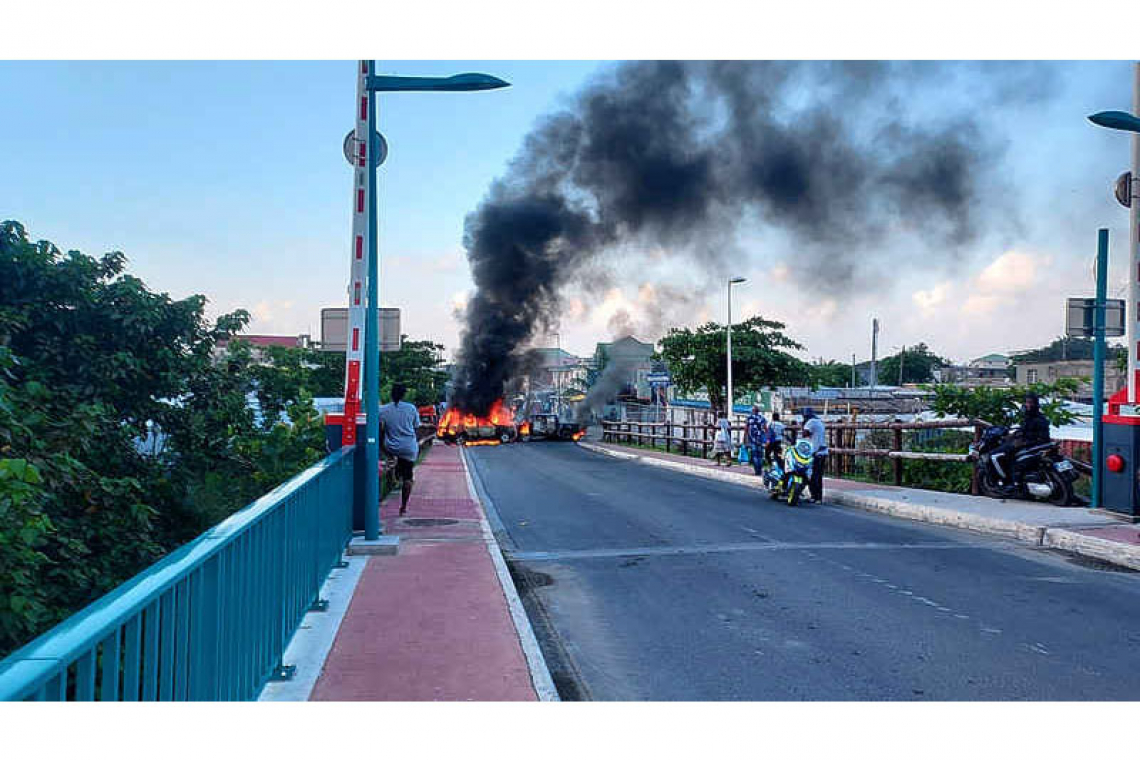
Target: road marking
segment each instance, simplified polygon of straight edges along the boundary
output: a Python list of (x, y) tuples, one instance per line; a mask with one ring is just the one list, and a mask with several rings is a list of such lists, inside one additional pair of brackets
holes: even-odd
[[(702, 544), (682, 546), (648, 546), (574, 550), (528, 551), (510, 551), (506, 553), (510, 560), (531, 561), (612, 558), (641, 555), (654, 556), (680, 556), (684, 555), (741, 552), (802, 550), (806, 548), (836, 550), (901, 550), (905, 551), (983, 549), (990, 548), (953, 543), (892, 544), (878, 543), (801, 543), (779, 542), (761, 543), (749, 542), (742, 543)], [(808, 552), (808, 556), (818, 560), (819, 556)]]

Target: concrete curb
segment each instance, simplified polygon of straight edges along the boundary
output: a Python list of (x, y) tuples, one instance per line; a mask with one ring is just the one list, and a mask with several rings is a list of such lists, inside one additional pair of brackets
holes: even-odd
[(1058, 528), (1046, 529), (1043, 542), (1044, 546), (1092, 558), (1136, 570), (1140, 570), (1140, 546), (1122, 543)]
[(461, 458), (470, 495), (481, 507), (480, 521), (484, 538), (509, 609), (530, 674), (533, 688), (539, 701), (561, 701), (550, 672), (505, 561), (502, 550), (486, 517), (487, 509), (474, 484), (466, 451), (461, 449)]
[[(1063, 528), (961, 512), (955, 510), (915, 504), (868, 494), (830, 490), (826, 498), (833, 503), (925, 523), (940, 525), (1008, 538), (1036, 546), (1057, 549), (1140, 571), (1140, 546), (1125, 544), (1079, 533)], [(749, 474), (712, 470), (708, 468), (617, 451), (591, 443), (579, 442), (579, 446), (591, 451), (627, 461), (634, 461), (712, 479), (764, 490), (758, 479)]]

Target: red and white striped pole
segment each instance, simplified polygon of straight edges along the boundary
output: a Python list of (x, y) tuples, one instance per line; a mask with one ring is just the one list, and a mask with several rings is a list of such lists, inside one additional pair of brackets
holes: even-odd
[(371, 170), (370, 139), (368, 132), (368, 81), (369, 69), (367, 61), (358, 61), (357, 73), (355, 136), (356, 161), (353, 170), (353, 214), (349, 295), (349, 313), (346, 358), (346, 373), (342, 445), (356, 444), (356, 428), (361, 405), (362, 391), (361, 369), (363, 365), (365, 332), (365, 299), (367, 268), (366, 253), (369, 243), (368, 211), (369, 207), (367, 172)]
[[(1140, 315), (1140, 134), (1133, 132), (1131, 136), (1131, 174), (1129, 193), (1131, 200), (1129, 211), (1130, 271), (1129, 307), (1133, 310), (1127, 322), (1128, 368), (1128, 403), (1135, 406), (1137, 399), (1137, 373), (1140, 348), (1137, 326)], [(1140, 116), (1140, 62), (1134, 65), (1133, 99), (1132, 108), (1133, 115)]]

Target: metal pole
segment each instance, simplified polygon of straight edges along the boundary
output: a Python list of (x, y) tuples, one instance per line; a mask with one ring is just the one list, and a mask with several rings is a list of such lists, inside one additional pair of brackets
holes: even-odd
[(856, 368), (856, 354), (853, 352), (852, 357), (851, 383), (851, 387), (854, 388), (857, 386)]
[(905, 359), (905, 345), (903, 345), (900, 352), (899, 374), (898, 383), (900, 387), (903, 385), (903, 370)]
[(732, 321), (731, 310), (731, 293), (732, 283), (730, 279), (727, 286), (728, 290), (728, 307), (726, 335), (727, 343), (727, 387), (726, 410), (726, 417), (731, 425), (731, 418), (733, 402), (732, 371), (732, 353), (731, 330)]
[(1105, 335), (1105, 311), (1106, 299), (1109, 231), (1103, 228), (1098, 231), (1098, 240), (1096, 274), (1096, 301), (1094, 315), (1094, 348), (1093, 411), (1093, 432), (1091, 508), (1096, 509), (1102, 507), (1100, 472), (1101, 468), (1103, 439), (1102, 419), (1104, 375)]
[[(382, 529), (379, 517), (380, 487), (379, 474), (379, 358), (378, 278), (376, 168), (373, 155), (376, 118), (376, 93), (372, 93), (368, 100), (367, 115), (366, 161), (368, 206), (367, 303), (365, 331), (364, 396), (366, 417), (365, 446), (365, 497), (364, 506), (365, 540), (376, 540)], [(370, 77), (375, 75), (375, 61), (368, 61), (368, 72)]]
[[(1137, 311), (1137, 306), (1140, 301), (1140, 133), (1131, 133), (1131, 175), (1130, 190), (1131, 202), (1129, 213), (1130, 275), (1129, 302), (1126, 313), (1131, 313), (1127, 323), (1128, 369), (1128, 398), (1130, 404), (1135, 404), (1137, 396), (1136, 380), (1137, 366), (1137, 321), (1140, 317)], [(1140, 62), (1134, 65), (1133, 102), (1133, 115), (1140, 114)]]

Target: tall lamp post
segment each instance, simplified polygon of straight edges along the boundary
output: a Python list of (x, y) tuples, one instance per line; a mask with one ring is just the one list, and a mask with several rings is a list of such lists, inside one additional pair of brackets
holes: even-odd
[(554, 411), (556, 415), (561, 415), (561, 370), (562, 364), (560, 342), (560, 333), (555, 333), (556, 341), (556, 363), (557, 368), (554, 375), (555, 397), (555, 406)]
[[(1135, 455), (1140, 449), (1140, 437), (1134, 424), (1137, 414), (1137, 324), (1140, 299), (1140, 118), (1133, 114), (1140, 114), (1140, 63), (1133, 64), (1133, 113), (1118, 111), (1103, 111), (1087, 117), (1095, 125), (1131, 133), (1131, 164), (1125, 188), (1116, 197), (1129, 208), (1129, 293), (1125, 314), (1128, 366), (1126, 404), (1109, 403), (1109, 415), (1102, 415), (1098, 405), (1101, 400), (1102, 381), (1094, 380), (1094, 463), (1093, 506), (1123, 513), (1135, 519), (1140, 516), (1140, 505), (1134, 479), (1136, 471)], [(1107, 261), (1108, 230), (1099, 230), (1098, 235), (1098, 276), (1094, 328), (1096, 343), (1095, 369), (1103, 373), (1103, 346), (1105, 327), (1104, 280)], [(1111, 455), (1100, 460), (1107, 448)]]
[[(363, 188), (358, 175), (355, 196), (357, 216), (364, 210), (363, 196), (367, 197), (367, 235), (354, 235), (357, 259), (362, 247), (367, 249), (367, 298), (364, 316), (363, 397), (366, 417), (363, 479), (365, 540), (376, 541), (381, 531), (379, 512), (379, 384), (379, 321), (376, 171), (386, 152), (386, 145), (376, 130), (376, 92), (454, 92), (489, 90), (510, 86), (507, 82), (486, 74), (469, 73), (446, 77), (409, 77), (376, 75), (374, 61), (360, 61), (360, 114), (357, 121), (356, 138), (360, 166), (365, 168)], [(352, 428), (351, 436), (355, 438), (356, 398), (350, 404), (346, 395), (345, 430)], [(359, 276), (354, 266), (352, 305), (359, 306)], [(355, 384), (350, 353), (347, 385), (351, 389)], [(361, 246), (361, 237), (366, 237), (366, 246)], [(360, 359), (358, 355), (356, 369), (358, 374)]]
[(731, 299), (732, 285), (745, 282), (747, 278), (739, 277), (728, 279), (727, 287), (728, 297), (728, 306), (726, 336), (727, 354), (727, 383), (726, 416), (731, 426), (733, 406), (732, 357), (732, 343), (731, 339), (732, 317), (732, 303)]

